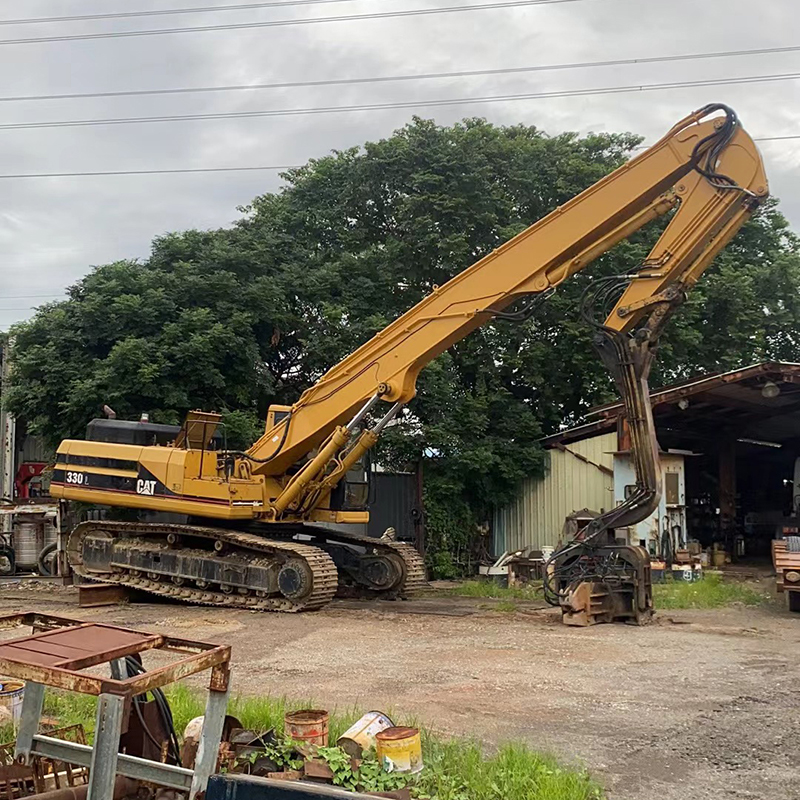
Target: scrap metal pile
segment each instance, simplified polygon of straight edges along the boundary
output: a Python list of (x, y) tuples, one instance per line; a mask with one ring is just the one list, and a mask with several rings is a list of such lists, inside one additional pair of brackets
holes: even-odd
[[(334, 745), (329, 743), (329, 712), (311, 709), (287, 712), (281, 730), (248, 730), (235, 718), (228, 715), (230, 647), (186, 640), (109, 625), (31, 613), (0, 617), (0, 629), (28, 625), (29, 635), (0, 642), (0, 672), (25, 685), (21, 699), (12, 712), (17, 741), (0, 747), (0, 800), (32, 797), (42, 800), (106, 800), (131, 797), (160, 800), (234, 798), (236, 791), (224, 789), (232, 777), (238, 786), (273, 785), (268, 797), (279, 800), (282, 788), (291, 785), (312, 793), (324, 783), (352, 792), (377, 792), (401, 800), (411, 799), (407, 786), (423, 768), (420, 730), (396, 726), (388, 716), (378, 711), (368, 712), (340, 736)], [(205, 670), (211, 672), (205, 714), (191, 721), (179, 741), (164, 686)], [(46, 686), (71, 694), (97, 697), (94, 740), (91, 747), (81, 724), (59, 729), (57, 721), (43, 716)], [(178, 661), (147, 669), (142, 655), (155, 651), (183, 654)], [(104, 677), (94, 669), (103, 664), (110, 665), (111, 678)]]

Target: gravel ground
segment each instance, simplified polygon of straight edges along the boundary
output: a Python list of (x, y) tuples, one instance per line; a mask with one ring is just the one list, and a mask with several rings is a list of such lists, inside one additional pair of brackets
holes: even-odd
[(664, 612), (644, 629), (615, 624), (578, 629), (560, 625), (558, 612), (526, 603), (516, 615), (491, 611), (491, 600), (431, 598), (392, 604), (335, 603), (322, 612), (298, 615), (260, 614), (159, 604), (136, 604), (94, 609), (77, 609), (75, 589), (13, 585), (0, 586), (0, 614), (24, 609), (106, 621), (233, 645), (234, 690), (245, 694), (268, 693), (311, 699), (326, 706), (376, 708), (415, 718), (446, 733), (476, 737), (491, 745), (513, 737), (587, 767), (607, 786), (609, 797), (621, 800), (800, 799), (800, 702), (800, 616), (776, 607)]

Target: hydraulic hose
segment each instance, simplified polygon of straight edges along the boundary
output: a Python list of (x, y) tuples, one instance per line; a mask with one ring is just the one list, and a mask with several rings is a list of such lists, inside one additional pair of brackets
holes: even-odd
[(44, 547), (37, 558), (37, 565), (41, 576), (51, 576), (56, 573), (51, 569), (47, 563), (47, 559), (57, 548), (57, 542), (52, 542)]

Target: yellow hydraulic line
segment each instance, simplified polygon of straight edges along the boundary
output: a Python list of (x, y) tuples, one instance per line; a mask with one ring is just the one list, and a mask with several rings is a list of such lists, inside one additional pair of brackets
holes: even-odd
[(335, 468), (316, 484), (310, 487), (311, 490), (303, 500), (301, 511), (306, 511), (312, 509), (320, 495), (334, 487), (340, 480), (378, 441), (379, 435), (370, 430), (365, 430), (357, 441), (343, 457), (336, 462)]
[(312, 460), (307, 463), (290, 481), (281, 493), (270, 505), (268, 515), (276, 517), (283, 513), (334, 456), (350, 440), (350, 433), (346, 427), (340, 426), (335, 430), (326, 443)]

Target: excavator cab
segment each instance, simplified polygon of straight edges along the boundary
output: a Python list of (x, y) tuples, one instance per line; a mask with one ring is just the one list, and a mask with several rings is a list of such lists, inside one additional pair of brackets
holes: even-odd
[(273, 404), (269, 406), (267, 414), (265, 431), (269, 431), (291, 414), (291, 406)]
[(332, 511), (367, 511), (370, 501), (370, 495), (372, 467), (370, 453), (366, 452), (347, 472), (344, 477), (331, 492), (330, 507)]

